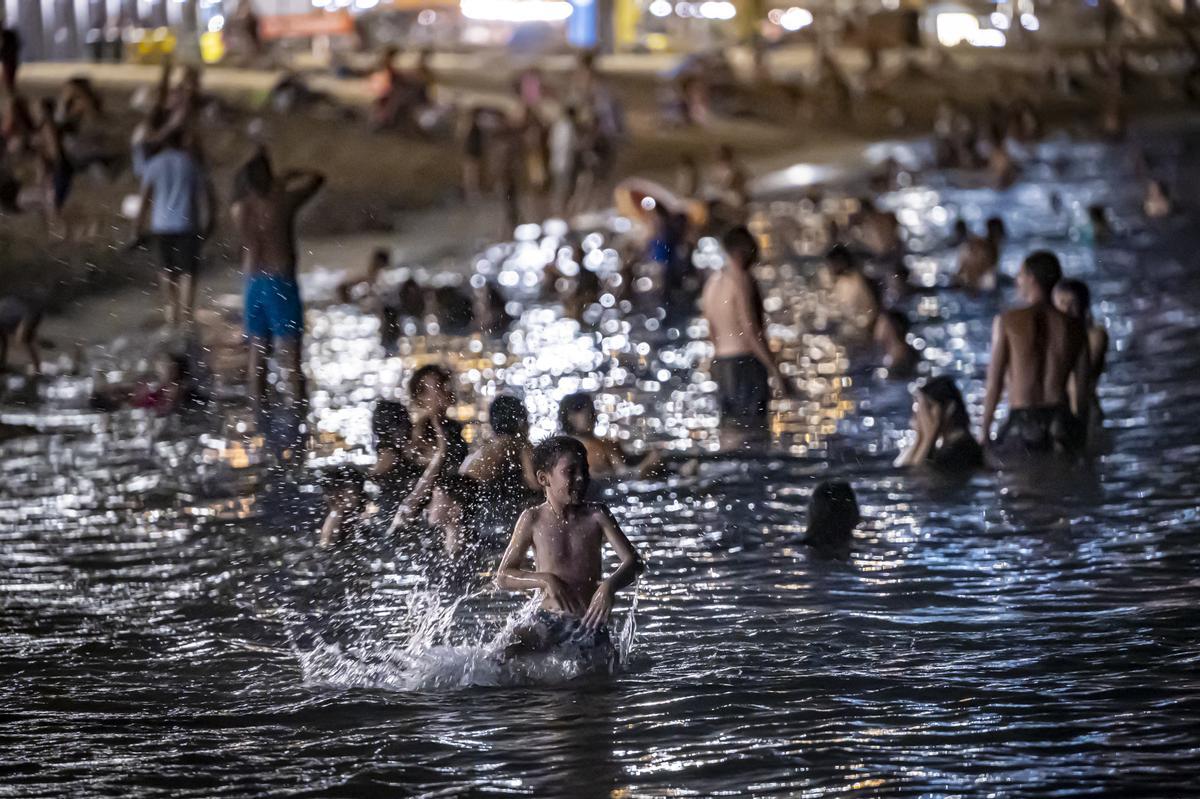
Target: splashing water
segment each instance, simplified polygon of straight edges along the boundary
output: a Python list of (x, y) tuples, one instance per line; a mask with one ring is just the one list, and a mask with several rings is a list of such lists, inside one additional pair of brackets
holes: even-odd
[(505, 658), (505, 650), (518, 628), (530, 622), (541, 603), (541, 594), (536, 594), (504, 619), (500, 629), (489, 634), (486, 625), (455, 624), (462, 604), (482, 596), (487, 592), (459, 595), (448, 603), (438, 591), (416, 588), (404, 596), (403, 623), (406, 628), (402, 645), (377, 638), (348, 645), (318, 640), (317, 645), (306, 648), (292, 642), (305, 685), (341, 688), (365, 688), (401, 691), (445, 690), (472, 686), (551, 685), (570, 681), (586, 674), (614, 671), (627, 662), (634, 643), (636, 627), (637, 582), (631, 589), (632, 603), (618, 631), (613, 620), (615, 657), (599, 661), (585, 652), (568, 647), (552, 653)]

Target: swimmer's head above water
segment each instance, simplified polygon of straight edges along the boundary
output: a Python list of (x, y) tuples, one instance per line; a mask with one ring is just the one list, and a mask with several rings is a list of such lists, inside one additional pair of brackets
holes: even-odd
[(557, 507), (578, 506), (584, 502), (590, 483), (587, 453), (583, 444), (571, 436), (554, 436), (539, 443), (533, 450), (533, 465), (539, 483), (544, 490), (548, 501)]
[(594, 432), (597, 420), (593, 395), (586, 392), (578, 392), (565, 396), (560, 403), (558, 417), (560, 430), (567, 436), (586, 437), (594, 436)]
[(860, 510), (853, 489), (846, 481), (823, 481), (814, 490), (809, 503), (807, 528), (803, 541), (823, 554), (835, 557), (848, 557), (850, 544), (854, 528), (861, 522)]

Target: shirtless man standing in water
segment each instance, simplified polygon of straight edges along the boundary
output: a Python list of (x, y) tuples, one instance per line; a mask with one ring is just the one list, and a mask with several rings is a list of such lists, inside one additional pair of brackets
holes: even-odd
[(235, 189), (236, 201), (231, 211), (242, 243), (242, 266), (246, 277), (244, 319), (249, 345), (249, 370), (255, 407), (261, 409), (265, 401), (268, 360), (274, 350), (282, 367), (281, 383), (288, 387), (292, 401), (302, 407), (306, 401), (305, 381), (301, 366), (301, 342), (303, 330), (303, 308), (296, 279), (297, 255), (295, 236), (295, 219), (299, 210), (324, 184), (324, 176), (314, 172), (293, 172), (276, 179), (266, 152), (260, 151), (239, 172)]
[(1090, 369), (1086, 330), (1083, 323), (1062, 313), (1051, 304), (1052, 290), (1063, 274), (1057, 256), (1047, 251), (1035, 251), (1026, 258), (1017, 277), (1018, 292), (1029, 306), (1001, 313), (995, 320), (984, 410), (981, 443), (988, 445), (996, 409), (1007, 384), (1009, 399), (1009, 414), (996, 439), (997, 443), (1028, 452), (1074, 452), (1082, 448), (1087, 427), (1088, 403), (1079, 403), (1072, 407), (1068, 386), (1072, 382), (1076, 388), (1075, 396), (1086, 398)]
[[(567, 644), (601, 654), (611, 647), (607, 624), (616, 592), (633, 582), (643, 568), (642, 561), (606, 506), (585, 501), (590, 481), (586, 450), (578, 440), (568, 436), (554, 436), (536, 445), (533, 455), (534, 469), (545, 494), (545, 502), (521, 514), (497, 571), (496, 586), (511, 590), (540, 590), (543, 602), (531, 622), (515, 631), (515, 641), (505, 649), (506, 658), (523, 653), (541, 653)], [(608, 541), (621, 561), (619, 567), (605, 579), (601, 579), (603, 542)], [(533, 547), (535, 568), (532, 572), (523, 567), (529, 548)]]
[(712, 370), (718, 389), (722, 427), (736, 432), (740, 437), (747, 433), (760, 433), (766, 430), (769, 401), (771, 397), (769, 378), (774, 378), (781, 393), (791, 396), (793, 389), (781, 372), (766, 339), (761, 295), (750, 271), (758, 257), (758, 247), (751, 233), (744, 227), (735, 227), (725, 235), (723, 242), (728, 258), (725, 266), (710, 277), (704, 287), (700, 303), (716, 351)]

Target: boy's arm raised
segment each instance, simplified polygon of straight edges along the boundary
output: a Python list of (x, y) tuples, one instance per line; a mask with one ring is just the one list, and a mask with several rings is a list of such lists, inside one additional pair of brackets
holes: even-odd
[(540, 590), (563, 610), (577, 616), (583, 613), (579, 601), (557, 576), (548, 573), (524, 570), (522, 565), (533, 542), (533, 510), (526, 510), (518, 520), (508, 546), (503, 555), (496, 574), (495, 582), (498, 587), (509, 590)]
[(616, 592), (632, 583), (636, 576), (644, 570), (644, 563), (607, 508), (601, 508), (601, 525), (605, 538), (615, 551), (621, 562), (617, 569), (607, 578), (600, 582), (582, 619), (583, 626), (590, 629), (595, 629), (607, 621), (612, 608), (613, 598)]

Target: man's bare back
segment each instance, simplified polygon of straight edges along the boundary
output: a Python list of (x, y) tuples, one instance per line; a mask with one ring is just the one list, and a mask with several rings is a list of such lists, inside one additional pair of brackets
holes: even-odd
[(323, 183), (323, 177), (314, 173), (296, 173), (280, 181), (266, 194), (250, 192), (235, 205), (235, 218), (243, 249), (242, 267), (246, 275), (263, 274), (294, 278), (297, 264), (295, 233), (296, 216), (302, 206), (313, 196)]
[(1087, 339), (1084, 326), (1046, 303), (1004, 312), (996, 319), (997, 335), (1003, 335), (1007, 350), (1007, 387), (1010, 407), (1015, 409), (1066, 405), (1068, 398), (1068, 383), (1083, 354)]
[(735, 357), (756, 354), (753, 341), (756, 336), (761, 336), (762, 322), (762, 303), (760, 294), (752, 278), (746, 273), (725, 268), (712, 275), (705, 284), (701, 299), (701, 310), (708, 323), (710, 337), (714, 345), (716, 357)]

